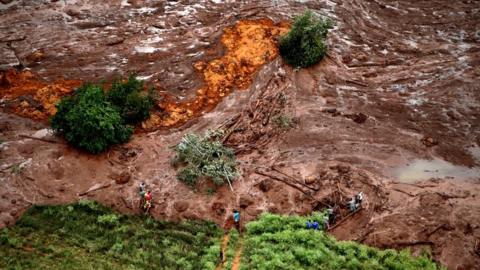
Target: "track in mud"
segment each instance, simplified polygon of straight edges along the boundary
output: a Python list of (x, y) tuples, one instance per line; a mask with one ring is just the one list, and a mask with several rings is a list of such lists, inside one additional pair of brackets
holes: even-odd
[[(478, 178), (472, 177), (468, 183), (457, 173), (454, 179), (429, 179), (431, 174), (424, 175), (421, 183), (397, 183), (396, 168), (416, 167), (416, 160), (441, 160), (460, 168), (479, 168), (480, 162), (474, 151), (480, 146), (479, 50), (480, 8), (474, 1), (353, 1), (240, 1), (217, 3), (202, 0), (194, 3), (159, 1), (65, 1), (15, 1), (8, 11), (1, 11), (0, 42), (1, 66), (23, 65), (47, 82), (54, 82), (61, 74), (66, 80), (97, 81), (104, 77), (108, 80), (136, 70), (141, 78), (177, 99), (172, 104), (195, 100), (196, 91), (204, 86), (204, 74), (192, 68), (199, 61), (210, 63), (227, 55), (222, 43), (222, 30), (238, 21), (268, 18), (275, 22), (286, 20), (308, 8), (334, 18), (336, 26), (329, 36), (329, 54), (321, 63), (309, 69), (294, 72), (276, 59), (266, 64), (254, 74), (248, 91), (234, 91), (219, 102), (215, 110), (202, 114), (183, 129), (139, 135), (128, 144), (96, 157), (87, 156), (58, 143), (18, 138), (21, 133), (44, 138), (46, 126), (1, 112), (0, 125), (5, 142), (0, 146), (2, 162), (0, 204), (2, 224), (11, 224), (30, 203), (63, 203), (85, 198), (96, 199), (122, 211), (135, 212), (137, 182), (144, 180), (153, 187), (157, 206), (153, 211), (154, 217), (163, 219), (202, 218), (224, 224), (226, 215), (234, 208), (241, 208), (246, 221), (254, 219), (263, 211), (285, 214), (305, 214), (338, 189), (346, 197), (365, 190), (368, 209), (335, 229), (333, 233), (340, 239), (355, 240), (380, 247), (410, 248), (416, 252), (431, 250), (434, 258), (450, 268), (474, 269), (480, 262), (473, 249), (480, 236), (480, 208)], [(205, 129), (221, 126), (232, 132), (226, 142), (238, 152), (242, 176), (234, 185), (235, 194), (221, 187), (214, 195), (206, 195), (208, 187), (201, 187), (197, 193), (178, 182), (169, 161), (171, 156), (168, 146), (176, 144), (184, 132), (201, 132)], [(270, 122), (273, 114), (283, 114), (299, 120), (291, 130), (281, 132)], [(259, 167), (273, 175), (275, 167), (297, 180), (289, 184), (255, 173)], [(16, 175), (3, 168), (20, 163), (24, 171)], [(111, 176), (128, 175), (127, 184), (116, 184)], [(96, 186), (106, 187), (83, 196), (78, 195)]]

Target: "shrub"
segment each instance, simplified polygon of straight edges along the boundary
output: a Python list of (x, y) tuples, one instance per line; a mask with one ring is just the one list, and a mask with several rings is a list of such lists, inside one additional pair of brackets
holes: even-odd
[(147, 94), (142, 91), (144, 87), (142, 82), (138, 80), (132, 74), (125, 83), (118, 80), (113, 82), (112, 86), (105, 94), (101, 87), (93, 84), (85, 84), (75, 92), (73, 96), (64, 97), (57, 106), (57, 113), (51, 118), (51, 126), (58, 133), (63, 134), (67, 141), (75, 146), (93, 153), (98, 153), (103, 151), (110, 145), (127, 142), (134, 130), (125, 124), (134, 124), (149, 117), (149, 111), (154, 103), (153, 92), (152, 90)]
[(310, 11), (306, 11), (305, 13), (295, 18), (292, 28), (289, 33), (288, 33), (280, 39), (279, 49), (282, 56), (286, 63), (295, 67), (307, 67), (317, 63), (322, 59), (326, 52), (326, 47), (325, 40), (327, 36), (328, 30), (332, 27), (332, 23), (330, 19), (325, 19), (317, 16)]
[(108, 102), (102, 89), (98, 86), (90, 84), (86, 84), (77, 90), (73, 96), (64, 97), (57, 106), (57, 112), (51, 119), (51, 125), (54, 131), (63, 135), (68, 142), (75, 146), (93, 153), (98, 153), (104, 151), (109, 145), (121, 143), (128, 141), (133, 131), (131, 127), (126, 126), (118, 111)]
[(182, 165), (178, 172), (177, 177), (181, 180), (190, 185), (195, 185), (200, 177), (204, 177), (212, 180), (215, 184), (219, 185), (224, 184), (225, 179), (230, 184), (238, 174), (236, 166), (235, 156), (233, 150), (225, 146), (219, 141), (219, 137), (223, 134), (222, 131), (213, 132), (209, 131), (202, 137), (195, 134), (188, 134), (184, 135), (180, 143), (175, 146), (176, 155), (173, 161), (173, 165)]
[(128, 123), (133, 124), (144, 120), (149, 117), (149, 111), (153, 105), (153, 94), (151, 90), (148, 94), (140, 92), (144, 89), (143, 81), (137, 80), (135, 76), (131, 75), (125, 83), (119, 80), (113, 82), (112, 86), (107, 93), (107, 100), (116, 107), (123, 119)]
[(286, 129), (290, 129), (293, 125), (293, 120), (291, 117), (284, 114), (277, 114), (279, 115), (275, 115), (272, 119), (272, 121), (278, 128), (288, 130)]

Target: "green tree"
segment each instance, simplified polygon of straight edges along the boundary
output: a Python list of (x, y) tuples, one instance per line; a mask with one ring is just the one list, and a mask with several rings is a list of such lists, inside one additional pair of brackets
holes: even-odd
[(280, 53), (287, 64), (297, 67), (308, 67), (317, 63), (323, 58), (326, 52), (326, 44), (325, 44), (328, 31), (332, 26), (332, 21), (318, 16), (308, 10), (303, 14), (299, 16), (296, 16), (291, 31), (280, 39)]
[(98, 86), (90, 84), (86, 84), (77, 90), (74, 95), (63, 98), (57, 106), (57, 112), (51, 119), (51, 125), (54, 131), (63, 135), (68, 142), (77, 147), (92, 153), (98, 153), (104, 151), (109, 145), (123, 143), (128, 141), (133, 131), (132, 127), (125, 125), (124, 121), (115, 107), (108, 102), (102, 89)]

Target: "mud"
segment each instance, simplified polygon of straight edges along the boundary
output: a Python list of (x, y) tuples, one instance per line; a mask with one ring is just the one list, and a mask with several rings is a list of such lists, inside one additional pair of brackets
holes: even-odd
[[(226, 88), (210, 87), (225, 94), (214, 109), (206, 109), (182, 126), (135, 135), (132, 141), (98, 156), (89, 155), (71, 148), (61, 139), (50, 134), (43, 123), (16, 116), (7, 108), (0, 113), (1, 144), (0, 149), (0, 226), (12, 225), (26, 208), (35, 203), (64, 203), (86, 198), (98, 200), (116, 209), (131, 213), (138, 212), (137, 184), (145, 180), (153, 191), (155, 204), (152, 213), (156, 218), (178, 220), (185, 218), (209, 219), (223, 225), (234, 208), (240, 208), (244, 222), (254, 219), (263, 211), (286, 214), (305, 214), (322, 207), (322, 203), (336, 204), (338, 213), (346, 217), (343, 202), (362, 189), (366, 196), (363, 209), (330, 231), (336, 238), (354, 240), (381, 247), (409, 248), (418, 253), (429, 249), (435, 259), (450, 269), (475, 269), (480, 260), (474, 250), (480, 234), (479, 167), (480, 128), (479, 51), (480, 8), (475, 1), (355, 1), (257, 1), (231, 2), (111, 1), (17, 1), (0, 6), (0, 58), (2, 68), (25, 68), (44, 82), (108, 80), (135, 71), (145, 80), (174, 98), (174, 104), (195, 100), (199, 90), (207, 89), (216, 75), (205, 71), (218, 60), (227, 59), (236, 49), (230, 49), (225, 37), (248, 42), (267, 35), (264, 27), (282, 27), (279, 23), (308, 8), (334, 18), (336, 23), (328, 38), (329, 50), (326, 59), (311, 68), (297, 71), (285, 66), (273, 52), (267, 57), (254, 54), (245, 77), (244, 84), (222, 76)], [(199, 132), (218, 127), (228, 130), (224, 142), (236, 150), (241, 176), (233, 185), (234, 193), (225, 185), (212, 194), (208, 183), (199, 184), (195, 191), (176, 180), (174, 168), (169, 164), (173, 154), (171, 148), (187, 132)], [(418, 182), (402, 183), (397, 170), (422, 159), (422, 171), (439, 172), (417, 178)], [(262, 22), (255, 35), (242, 37), (249, 25), (236, 24), (242, 20)], [(292, 125), (286, 129), (279, 127), (273, 119), (280, 114), (292, 118)], [(259, 52), (271, 51), (272, 35)], [(455, 167), (455, 174), (441, 172), (450, 165)], [(206, 62), (207, 69), (195, 69), (195, 63)], [(245, 26), (246, 30), (237, 34), (230, 31)], [(16, 99), (30, 95), (21, 93)], [(9, 106), (2, 98), (2, 107)]]

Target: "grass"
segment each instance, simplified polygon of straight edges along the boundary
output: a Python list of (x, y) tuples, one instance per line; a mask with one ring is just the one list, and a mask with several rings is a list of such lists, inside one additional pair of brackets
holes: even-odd
[[(79, 203), (61, 206), (35, 206), (28, 210), (13, 228), (0, 230), (0, 269), (187, 269), (199, 269), (214, 270), (220, 263), (220, 254), (223, 231), (211, 222), (193, 222), (173, 223), (156, 221), (150, 218), (135, 216), (120, 215), (97, 203), (90, 201), (80, 201)], [(375, 270), (386, 269), (398, 270), (421, 269), (427, 270), (442, 269), (426, 256), (414, 257), (407, 251), (381, 250), (353, 242), (339, 241), (321, 231), (307, 230), (305, 224), (308, 219), (321, 221), (325, 214), (315, 213), (307, 217), (277, 215), (265, 213), (256, 221), (246, 224), (246, 231), (242, 237), (233, 228), (229, 233), (229, 240), (225, 255), (226, 260), (223, 269), (231, 269), (237, 251), (242, 241), (241, 269), (371, 269)]]
[(239, 233), (236, 229), (232, 229), (229, 233), (229, 239), (227, 247), (225, 254), (225, 258), (226, 260), (224, 269), (232, 269), (234, 259), (236, 252), (239, 247)]
[(246, 224), (246, 233), (244, 241), (241, 269), (326, 269), (330, 270), (339, 269), (366, 269), (370, 270), (391, 269), (395, 270), (406, 269), (429, 269), (443, 269), (426, 257), (413, 257), (408, 250), (399, 251), (391, 250), (381, 250), (363, 245), (354, 242), (338, 241), (321, 231), (307, 230), (305, 224), (308, 219), (321, 221), (321, 214), (316, 214), (312, 217), (284, 216), (269, 214), (263, 214), (259, 220)]
[(208, 259), (212, 259), (215, 265), (218, 252), (211, 258), (207, 256), (210, 249), (219, 243), (222, 231), (211, 222), (193, 222), (175, 223), (161, 222), (148, 218), (133, 216), (120, 215), (96, 203), (89, 201), (84, 201), (76, 204), (61, 206), (34, 206), (18, 221), (15, 227), (2, 230), (0, 234), (0, 269), (206, 269), (201, 265), (208, 265)]

